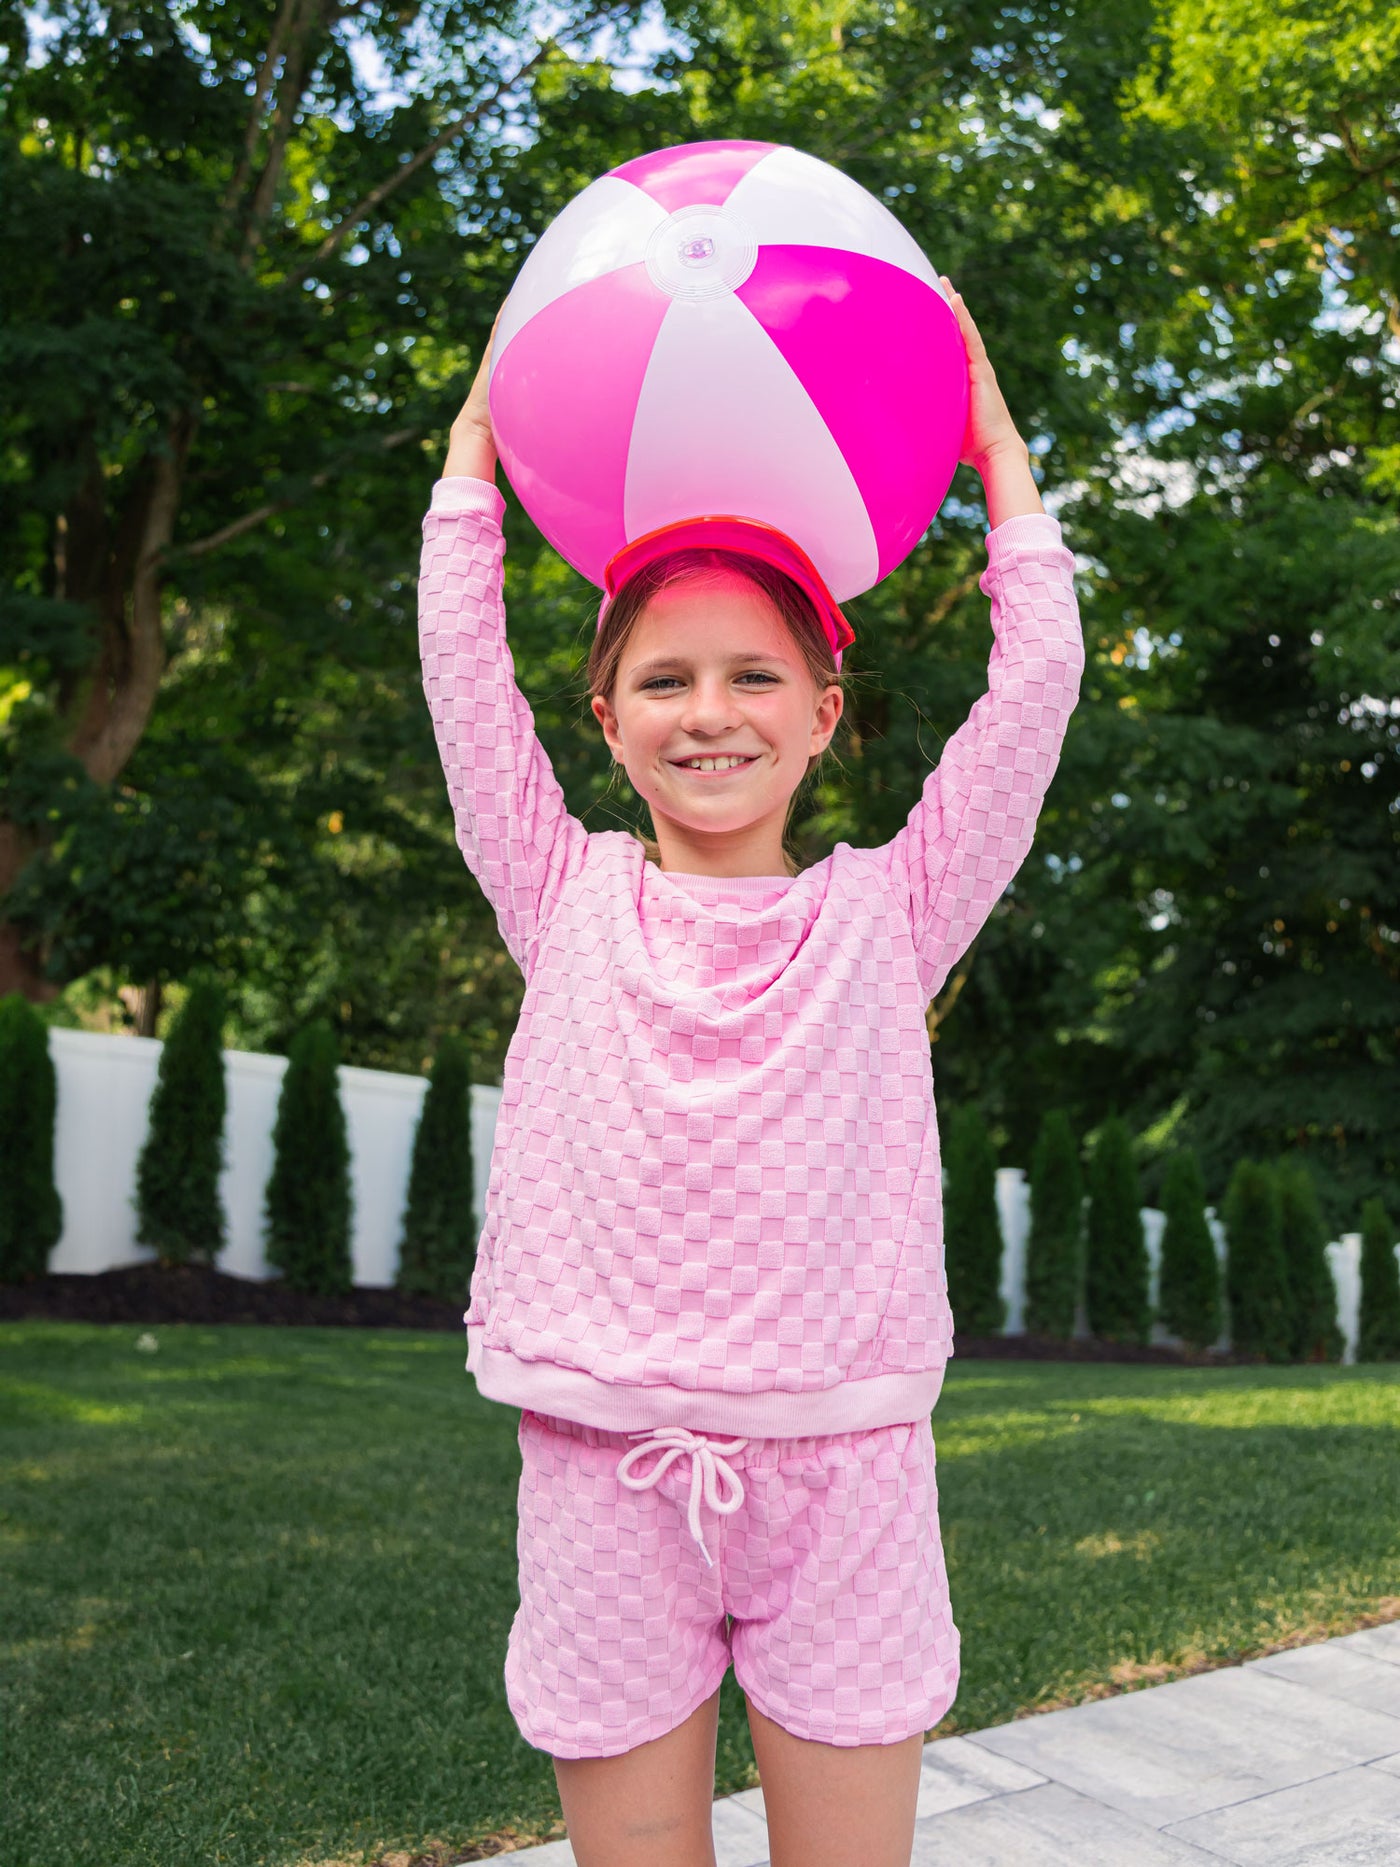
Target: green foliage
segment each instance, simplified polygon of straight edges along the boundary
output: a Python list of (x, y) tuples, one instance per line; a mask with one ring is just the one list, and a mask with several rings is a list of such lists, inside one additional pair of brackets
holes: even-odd
[(18, 1282), (44, 1274), (50, 1253), (62, 1234), (63, 1211), (54, 1176), (54, 1136), (57, 1106), (56, 1070), (49, 1052), (48, 1032), (37, 1012), (15, 992), (0, 999), (0, 1282)]
[(1044, 1117), (1030, 1170), (1030, 1220), (1026, 1268), (1026, 1327), (1031, 1332), (1064, 1339), (1072, 1337), (1083, 1270), (1083, 1186), (1078, 1146), (1067, 1114), (1056, 1108)]
[(1146, 1343), (1150, 1329), (1149, 1268), (1141, 1216), (1141, 1199), (1130, 1131), (1122, 1119), (1115, 1116), (1105, 1120), (1095, 1144), (1089, 1169), (1085, 1293), (1089, 1327), (1094, 1334), (1110, 1340)]
[(224, 1216), (218, 1190), (223, 1162), (223, 1130), (227, 1103), (222, 1044), (225, 1005), (223, 991), (213, 980), (197, 980), (172, 1021), (160, 1055), (156, 1087), (151, 1098), (148, 1132), (137, 1162), (138, 1242), (156, 1248), (163, 1264), (212, 1263), (224, 1244)]
[(328, 1021), (316, 1019), (293, 1039), (280, 1091), (273, 1135), (274, 1162), (265, 1193), (265, 1252), (268, 1262), (282, 1270), (289, 1287), (317, 1294), (340, 1294), (352, 1287), (351, 1230), (352, 1201), (346, 1122), (339, 1091), (337, 1038)]
[(1233, 1352), (1280, 1363), (1290, 1359), (1293, 1327), (1290, 1283), (1283, 1245), (1280, 1193), (1274, 1176), (1265, 1165), (1248, 1159), (1240, 1161), (1231, 1179), (1221, 1213), (1227, 1237), (1226, 1285), (1230, 1309), (1230, 1332)]
[(949, 1301), (957, 1331), (970, 1336), (987, 1336), (1001, 1331), (1005, 1321), (1005, 1303), (999, 1290), (1003, 1244), (996, 1202), (996, 1156), (985, 1122), (975, 1106), (956, 1109), (949, 1124), (945, 1152), (947, 1182), (944, 1194), (945, 1264)]
[[(349, 15), (294, 9), (283, 64), (270, 54), (273, 6), (100, 11), (56, 0), (40, 33), (16, 15), (0, 150), (0, 585), (14, 592), (0, 617), (0, 791), (34, 851), (3, 905), (53, 980), (182, 978), (207, 962), (229, 990), (233, 1042), (280, 1050), (311, 1016), (331, 1017), (353, 1062), (423, 1071), (444, 1031), (463, 1030), (484, 1080), (505, 1058), (522, 986), (455, 843), (412, 646), (418, 520), (445, 432), (512, 272), (550, 217), (592, 176), (655, 145), (714, 135), (773, 137), (832, 159), (881, 198), (958, 282), (985, 333), (1010, 403), (1075, 549), (1090, 665), (1030, 857), (939, 1002), (940, 1082), (949, 1106), (976, 1102), (1024, 1164), (1052, 1104), (1084, 1136), (1110, 1113), (1197, 1150), (1212, 1186), (1241, 1158), (1305, 1151), (1331, 1233), (1400, 1174), (1400, 820), (1390, 807), (1400, 722), (1375, 700), (1400, 682), (1400, 371), (1385, 337), (1400, 290), (1390, 156), (1400, 57), (1393, 7), (1166, 0), (1066, 12), (1058, 0), (941, 10), (903, 9), (849, 14), (712, 3), (674, 10), (655, 59), (561, 34), (528, 83), (475, 116), (535, 39), (527, 9), (468, 3)], [(838, 759), (794, 829), (805, 858), (895, 834), (938, 752), (986, 687), (981, 486), (966, 470), (918, 549), (860, 603)], [(570, 806), (594, 830), (636, 819), (580, 690), (595, 593), (548, 551), (512, 501), (506, 574), (513, 663)], [(162, 462), (183, 460), (160, 592), (159, 694), (115, 782), (77, 732), (94, 671), (123, 664), (128, 588)], [(362, 83), (353, 36), (368, 36), (393, 91)], [(453, 121), (467, 126), (427, 163), (412, 158)], [(283, 73), (255, 111), (248, 72)]]
[(467, 1303), (475, 1257), (475, 1231), (471, 1137), (471, 1056), (466, 1044), (450, 1035), (442, 1040), (431, 1072), (414, 1141), (396, 1284), (399, 1289)]
[(1205, 1210), (1205, 1189), (1198, 1158), (1193, 1148), (1175, 1151), (1164, 1171), (1161, 1205), (1165, 1218), (1161, 1249), (1158, 1314), (1166, 1329), (1194, 1347), (1205, 1348), (1216, 1343), (1222, 1328), (1220, 1267)]
[(1396, 1264), (1396, 1229), (1382, 1200), (1375, 1198), (1367, 1201), (1362, 1213), (1361, 1276), (1357, 1361), (1364, 1362), (1400, 1360), (1400, 1264)]
[(1325, 1252), (1328, 1237), (1311, 1174), (1301, 1160), (1287, 1157), (1274, 1168), (1280, 1201), (1281, 1240), (1288, 1274), (1292, 1325), (1290, 1346), (1291, 1358), (1300, 1361), (1335, 1361), (1340, 1359), (1345, 1344), (1337, 1320), (1336, 1286)]

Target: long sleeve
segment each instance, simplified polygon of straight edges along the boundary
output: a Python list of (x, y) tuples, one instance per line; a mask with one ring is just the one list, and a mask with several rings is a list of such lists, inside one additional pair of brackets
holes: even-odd
[(892, 886), (905, 895), (915, 933), (921, 985), (931, 1001), (1030, 851), (1038, 816), (1058, 759), (1084, 667), (1084, 645), (1072, 580), (1073, 559), (1052, 516), (1038, 514), (1010, 519), (987, 535), (988, 566), (978, 585), (990, 599), (993, 635), (988, 687), (944, 749), (905, 825), (886, 846)]
[(513, 661), (506, 639), (502, 584), (504, 500), (492, 484), (467, 477), (439, 480), (424, 520), (419, 592), (419, 640), (424, 686), (452, 807), (458, 845), (493, 908), (507, 949), (528, 978), (536, 941), (563, 884), (583, 860), (588, 832), (567, 810), (563, 794), (535, 731), (532, 711), (515, 683)]

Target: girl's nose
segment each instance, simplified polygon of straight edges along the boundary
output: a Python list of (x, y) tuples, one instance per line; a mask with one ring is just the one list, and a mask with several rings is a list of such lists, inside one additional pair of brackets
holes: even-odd
[(682, 714), (682, 723), (687, 729), (705, 732), (718, 732), (737, 725), (739, 714), (727, 681), (712, 682), (697, 681), (692, 687)]

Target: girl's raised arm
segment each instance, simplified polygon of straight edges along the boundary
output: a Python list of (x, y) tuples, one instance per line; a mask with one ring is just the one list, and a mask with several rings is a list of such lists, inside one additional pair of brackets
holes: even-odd
[(961, 458), (979, 470), (987, 493), (989, 564), (978, 585), (990, 599), (994, 640), (988, 666), (988, 689), (950, 740), (903, 827), (881, 852), (889, 860), (891, 883), (908, 900), (925, 1000), (932, 1000), (1025, 859), (1077, 697), (1084, 664), (1084, 647), (1073, 583), (1073, 557), (1061, 541), (1059, 523), (1045, 513), (1029, 467), (1028, 451), (1012, 423), (977, 328), (956, 293), (952, 301), (967, 344), (971, 381), (969, 418)]
[(426, 517), (419, 586), (419, 639), (424, 685), (453, 810), (457, 843), (496, 914), (505, 945), (528, 978), (536, 941), (563, 884), (582, 862), (588, 833), (567, 810), (561, 789), (535, 732), (532, 712), (517, 685), (506, 636), (502, 584), (504, 502), (494, 483), (496, 457), (486, 398), (489, 345), (466, 403), (453, 425), (448, 456)]

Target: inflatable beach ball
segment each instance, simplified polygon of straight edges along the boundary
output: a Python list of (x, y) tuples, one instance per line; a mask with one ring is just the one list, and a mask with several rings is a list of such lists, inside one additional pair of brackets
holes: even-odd
[(630, 161), (593, 182), (561, 212), (532, 249), (502, 310), (492, 357), (489, 402), (502, 460), (516, 493), (549, 542), (584, 576), (604, 587), (609, 565), (627, 545), (702, 516), (744, 519), (784, 534), (809, 558), (838, 602), (865, 592), (900, 563), (927, 529), (951, 483), (965, 426), (968, 394), (965, 348), (935, 270), (896, 218), (864, 188), (826, 163), (789, 147), (734, 141), (681, 145)]

